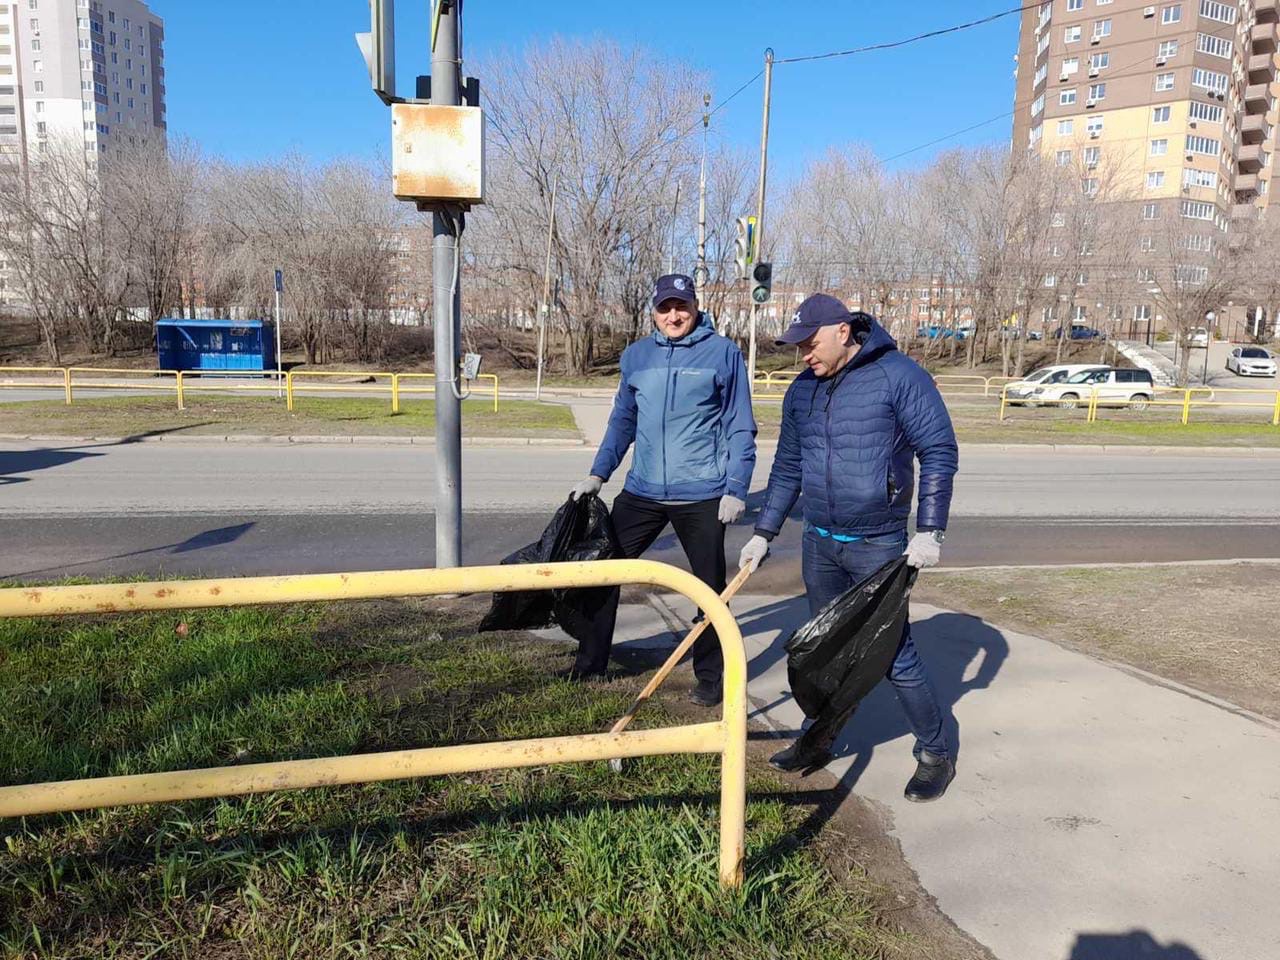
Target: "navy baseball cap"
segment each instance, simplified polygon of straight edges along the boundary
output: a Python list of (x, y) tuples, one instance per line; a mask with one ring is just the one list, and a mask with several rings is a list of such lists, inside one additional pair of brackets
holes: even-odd
[(674, 299), (690, 304), (696, 303), (697, 297), (694, 281), (686, 275), (672, 274), (659, 277), (656, 282), (652, 302), (655, 308), (665, 300)]
[(810, 296), (802, 302), (793, 317), (790, 325), (775, 342), (778, 345), (794, 345), (806, 340), (821, 327), (843, 323), (848, 323), (852, 326), (858, 326), (854, 316), (842, 302), (833, 296), (819, 293)]

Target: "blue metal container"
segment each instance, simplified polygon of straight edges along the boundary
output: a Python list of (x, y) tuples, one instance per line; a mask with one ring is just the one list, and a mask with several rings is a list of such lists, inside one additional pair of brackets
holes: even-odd
[(276, 363), (274, 322), (269, 320), (194, 320), (178, 318), (162, 318), (156, 322), (156, 345), (160, 369), (186, 371), (261, 371), (274, 370)]

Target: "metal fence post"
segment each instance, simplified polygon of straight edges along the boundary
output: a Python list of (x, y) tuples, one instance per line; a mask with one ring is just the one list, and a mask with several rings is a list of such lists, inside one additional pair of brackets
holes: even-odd
[(72, 405), (73, 401), (73, 392), (71, 374), (70, 368), (63, 368), (64, 379), (65, 405)]
[(1189, 424), (1189, 416), (1192, 394), (1192, 390), (1188, 388), (1184, 392), (1184, 397), (1181, 418), (1181, 424), (1185, 426)]
[(1274, 408), (1272, 424), (1274, 426), (1280, 426), (1280, 391), (1277, 391), (1276, 400)]
[(1002, 422), (1006, 419), (1007, 393), (1007, 384), (1002, 390), (1000, 400), (999, 421)]
[(392, 414), (397, 414), (400, 412), (399, 391), (399, 373), (393, 373), (391, 377)]
[(288, 412), (293, 412), (294, 406), (293, 371), (290, 371), (285, 374), (286, 381), (286, 407)]
[(185, 410), (184, 399), (184, 378), (183, 371), (180, 370), (175, 372), (176, 391), (177, 399), (177, 407), (179, 411)]

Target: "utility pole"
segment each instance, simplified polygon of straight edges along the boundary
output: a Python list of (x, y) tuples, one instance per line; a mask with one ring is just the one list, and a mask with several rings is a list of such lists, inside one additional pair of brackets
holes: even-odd
[(682, 181), (677, 181), (671, 219), (672, 223), (671, 228), (667, 274), (675, 273), (675, 251), (677, 240), (678, 212), (682, 185)]
[(710, 116), (708, 111), (711, 101), (711, 93), (704, 93), (703, 136), (700, 172), (697, 263), (695, 271), (695, 287), (701, 292), (708, 282), (708, 273), (706, 263), (706, 165), (708, 132)]
[(544, 269), (544, 284), (539, 316), (537, 356), (537, 369), (535, 391), (535, 400), (540, 400), (544, 363), (546, 323), (549, 316), (549, 307), (551, 275), (551, 261), (559, 172), (558, 168), (552, 187)]
[(275, 334), (276, 356), (278, 399), (283, 397), (284, 384), (282, 368), (282, 343), (281, 320), (281, 296), (283, 288), (283, 269), (276, 269), (274, 275), (275, 307)]
[[(769, 47), (765, 52), (763, 114), (762, 124), (755, 238), (755, 251), (751, 251), (751, 260), (756, 260), (764, 255), (763, 236), (766, 188), (768, 136), (769, 131), (771, 96), (771, 84), (774, 53)], [(754, 384), (757, 354), (757, 318), (758, 306), (753, 298), (750, 309), (750, 322), (748, 360), (749, 383)]]
[[(461, 310), (460, 271), (460, 237), (463, 227), (462, 207), (446, 203), (433, 211), (433, 302), (436, 421), (436, 487), (435, 510), (436, 568), (460, 567), (462, 554), (461, 395), (458, 387)], [(436, 0), (436, 23), (432, 38), (431, 75), (431, 104), (458, 106), (462, 103), (460, 76), (460, 38), (461, 0)]]

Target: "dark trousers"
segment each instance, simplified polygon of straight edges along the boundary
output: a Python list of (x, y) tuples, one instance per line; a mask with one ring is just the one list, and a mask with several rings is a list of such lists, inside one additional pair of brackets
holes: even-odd
[[(611, 512), (613, 524), (624, 558), (638, 559), (659, 537), (669, 523), (673, 528), (689, 562), (692, 573), (719, 594), (726, 586), (726, 563), (724, 551), (725, 526), (718, 520), (719, 498), (685, 504), (671, 505), (638, 497), (624, 490), (614, 501)], [(612, 645), (620, 591), (615, 589), (594, 620), (593, 637), (580, 645), (574, 669), (584, 673), (603, 672), (607, 666)], [(697, 679), (719, 684), (722, 678), (723, 658), (715, 628), (708, 628), (694, 644), (692, 651), (694, 673)]]
[[(802, 570), (812, 617), (841, 594), (905, 551), (907, 543), (906, 531), (844, 543), (821, 537), (808, 527), (804, 533)], [(911, 635), (910, 620), (905, 623), (896, 656), (887, 674), (916, 739), (913, 752), (918, 761), (923, 750), (935, 756), (950, 756), (953, 752), (945, 731), (943, 713)], [(828, 746), (840, 732), (837, 728), (816, 736)]]

